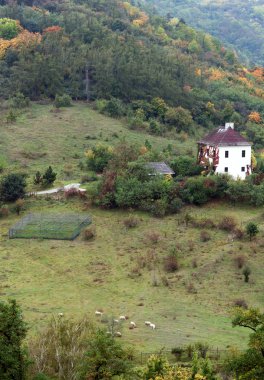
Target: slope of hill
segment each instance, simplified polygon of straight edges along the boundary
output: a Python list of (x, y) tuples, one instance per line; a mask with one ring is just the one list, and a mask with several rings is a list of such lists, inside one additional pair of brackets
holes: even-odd
[[(52, 99), (58, 94), (66, 93), (76, 99), (119, 98), (123, 103), (118, 114), (131, 116), (134, 112), (143, 119), (153, 119), (160, 113), (157, 109), (150, 112), (151, 102), (155, 97), (163, 98), (167, 106), (177, 108), (170, 113), (169, 128), (175, 128), (175, 117), (181, 129), (184, 123), (175, 112), (180, 111), (190, 121), (184, 132), (191, 133), (201, 125), (207, 128), (233, 120), (242, 131), (247, 126), (249, 139), (261, 147), (263, 143), (261, 120), (264, 116), (264, 91), (263, 72), (249, 71), (241, 66), (232, 52), (211, 36), (193, 29), (180, 20), (174, 19), (169, 20), (144, 12), (130, 3), (113, 0), (87, 1), (72, 0), (68, 1), (61, 0), (53, 1), (46, 0), (35, 2), (29, 1), (22, 5), (16, 2), (2, 1), (7, 4), (0, 6), (1, 33), (0, 44), (0, 97), (7, 98), (19, 91), (33, 100), (47, 97)], [(165, 122), (166, 116), (160, 115), (159, 122)], [(257, 118), (251, 118), (251, 112), (259, 114)], [(12, 28), (10, 36), (4, 28)]]
[[(263, 249), (263, 207), (233, 206), (220, 201), (201, 207), (189, 206), (180, 214), (172, 215), (163, 219), (152, 217), (148, 214), (134, 211), (133, 215), (138, 219), (138, 226), (132, 229), (125, 228), (124, 221), (129, 215), (127, 211), (94, 208), (74, 198), (66, 200), (62, 197), (58, 199), (27, 199), (22, 214), (18, 217), (14, 212), (0, 219), (0, 273), (1, 281), (0, 290), (2, 299), (15, 298), (20, 303), (31, 326), (30, 334), (34, 334), (34, 328), (44, 325), (52, 315), (63, 311), (66, 316), (79, 317), (85, 314), (93, 319), (96, 308), (102, 308), (109, 318), (126, 314), (138, 324), (138, 329), (129, 330), (126, 323), (121, 327), (124, 340), (133, 344), (137, 352), (152, 352), (164, 346), (168, 349), (197, 341), (208, 342), (215, 348), (225, 349), (236, 344), (240, 349), (246, 346), (246, 332), (231, 327), (229, 311), (235, 300), (243, 300), (251, 306), (261, 307), (263, 303), (263, 262), (261, 253)], [(2, 139), (1, 150), (7, 158), (10, 170), (24, 170), (32, 177), (36, 170), (43, 171), (50, 163), (58, 174), (57, 185), (78, 180), (87, 172), (81, 170), (78, 164), (85, 149), (99, 141), (112, 145), (124, 140), (141, 144), (146, 138), (159, 150), (169, 145), (183, 155), (196, 145), (194, 141), (182, 142), (130, 131), (120, 122), (99, 114), (83, 104), (77, 104), (58, 113), (51, 112), (52, 106), (34, 104), (12, 126), (0, 125)], [(87, 242), (80, 237), (73, 242), (45, 240), (8, 239), (8, 229), (23, 216), (31, 212), (56, 213), (60, 215), (71, 211), (91, 214), (96, 228), (96, 238)], [(259, 237), (251, 242), (246, 238), (240, 241), (228, 239), (228, 233), (217, 229), (209, 230), (210, 240), (203, 242), (200, 235), (204, 229), (183, 223), (185, 211), (198, 220), (208, 219), (218, 223), (225, 216), (234, 217), (241, 229), (249, 220), (257, 222), (260, 229)], [(179, 270), (170, 273), (164, 272), (164, 258), (173, 253), (178, 260)], [(252, 269), (249, 283), (244, 282), (242, 271), (237, 264), (238, 257)], [(144, 321), (150, 319), (158, 326), (154, 332), (144, 326)], [(154, 233), (159, 235), (158, 243), (154, 243), (149, 237)]]
[(190, 0), (186, 1), (178, 0), (143, 0), (144, 3), (152, 7), (158, 12), (164, 15), (170, 15), (174, 17), (183, 18), (189, 25), (207, 32), (220, 39), (226, 44), (233, 48), (247, 64), (256, 65), (263, 65), (264, 59), (264, 5), (262, 1), (254, 0), (237, 0), (233, 1), (223, 0), (218, 1), (208, 0), (201, 1), (199, 0)]

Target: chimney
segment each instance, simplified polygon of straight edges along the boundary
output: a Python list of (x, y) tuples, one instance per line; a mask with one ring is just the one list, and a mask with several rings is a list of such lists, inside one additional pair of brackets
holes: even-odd
[(230, 123), (225, 123), (225, 130), (230, 129), (228, 128), (234, 129), (234, 123), (228, 122)]

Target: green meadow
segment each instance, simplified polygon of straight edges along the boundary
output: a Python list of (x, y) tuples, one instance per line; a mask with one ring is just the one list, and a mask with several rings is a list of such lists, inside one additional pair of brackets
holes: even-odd
[[(235, 300), (244, 300), (250, 306), (263, 307), (264, 299), (263, 255), (264, 251), (264, 208), (236, 207), (224, 202), (214, 202), (202, 207), (186, 207), (180, 214), (158, 219), (142, 212), (114, 210), (109, 211), (91, 207), (80, 200), (67, 200), (61, 197), (54, 198), (27, 198), (24, 212), (19, 217), (12, 212), (8, 217), (0, 219), (0, 291), (1, 299), (15, 298), (21, 304), (32, 335), (53, 315), (63, 312), (67, 316), (78, 318), (85, 314), (100, 324), (107, 318), (117, 318), (121, 315), (126, 315), (138, 325), (137, 329), (129, 330), (127, 321), (120, 325), (123, 339), (141, 352), (151, 352), (163, 348), (168, 349), (198, 341), (207, 342), (214, 348), (225, 349), (231, 346), (246, 347), (248, 333), (242, 329), (232, 328), (230, 312)], [(98, 141), (112, 145), (123, 139), (143, 145), (146, 138), (155, 147), (161, 150), (169, 144), (180, 154), (189, 154), (196, 149), (194, 140), (183, 141), (151, 136), (142, 132), (129, 131), (124, 122), (108, 118), (99, 114), (84, 104), (77, 104), (56, 114), (50, 105), (35, 104), (12, 125), (2, 123), (0, 127), (1, 139), (0, 149), (8, 164), (6, 171), (23, 171), (29, 174), (29, 191), (32, 187), (32, 177), (36, 170), (44, 170), (50, 164), (59, 175), (55, 185), (78, 181), (85, 173), (77, 164), (83, 159), (85, 150)], [(96, 238), (86, 242), (81, 235), (74, 241), (31, 239), (8, 239), (8, 230), (25, 215), (31, 212), (56, 213), (60, 216), (71, 212), (91, 215), (96, 231)], [(230, 239), (227, 232), (216, 229), (207, 229), (211, 239), (205, 242), (201, 241), (200, 234), (203, 229), (184, 224), (183, 216), (187, 211), (196, 219), (210, 218), (217, 224), (225, 215), (234, 217), (239, 227), (244, 228), (248, 220), (257, 222), (261, 230), (256, 239), (251, 242), (245, 237), (240, 241)], [(173, 252), (180, 268), (172, 274), (164, 271), (164, 258)], [(251, 269), (250, 282), (245, 284), (242, 270), (236, 264), (237, 256), (242, 256), (244, 261)], [(138, 219), (138, 226), (130, 229), (125, 228), (124, 221), (131, 213)], [(156, 324), (156, 330), (152, 331), (143, 324), (147, 319)], [(104, 311), (102, 320), (94, 316), (97, 309)], [(154, 234), (157, 238), (155, 243), (151, 238)]]

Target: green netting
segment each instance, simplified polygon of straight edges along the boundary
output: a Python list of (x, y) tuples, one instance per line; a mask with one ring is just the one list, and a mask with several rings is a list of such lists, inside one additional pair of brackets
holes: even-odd
[(92, 220), (90, 216), (82, 214), (66, 213), (68, 214), (42, 213), (35, 213), (27, 215), (14, 225), (9, 231), (9, 238), (45, 239), (68, 240), (74, 240), (80, 233), (83, 227), (91, 224)]

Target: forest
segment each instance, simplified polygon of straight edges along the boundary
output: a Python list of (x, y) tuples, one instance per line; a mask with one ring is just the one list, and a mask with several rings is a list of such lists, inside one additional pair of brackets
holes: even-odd
[(226, 0), (216, 1), (186, 0), (188, 1), (176, 0), (142, 0), (141, 2), (157, 12), (164, 15), (171, 15), (179, 18), (183, 18), (187, 23), (194, 27), (209, 33), (220, 39), (236, 51), (241, 59), (247, 64), (252, 65), (263, 65), (264, 53), (264, 42), (263, 35), (264, 31), (263, 27), (264, 23), (264, 7), (263, 2), (256, 0), (236, 0), (231, 2)]
[(82, 0), (58, 1), (1, 1), (0, 12), (0, 98), (7, 99), (21, 95), (31, 100), (52, 99), (65, 94), (75, 100), (106, 101), (112, 100), (108, 108), (105, 102), (97, 103), (98, 109), (116, 117), (128, 117), (133, 128), (142, 128), (147, 123), (150, 133), (161, 134), (165, 131), (174, 131), (195, 134), (199, 127), (210, 128), (228, 121), (234, 121), (238, 129), (243, 132), (260, 149), (264, 144), (263, 126), (264, 107), (263, 68), (247, 69), (240, 64), (234, 52), (210, 35), (193, 29), (182, 19), (174, 18), (164, 18), (154, 13), (149, 14), (128, 2)]

